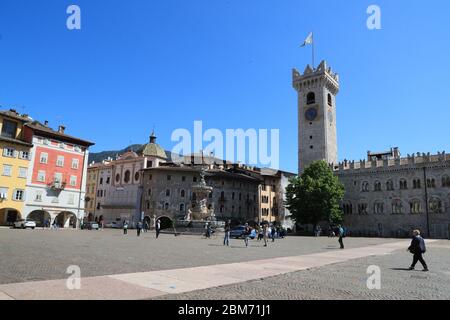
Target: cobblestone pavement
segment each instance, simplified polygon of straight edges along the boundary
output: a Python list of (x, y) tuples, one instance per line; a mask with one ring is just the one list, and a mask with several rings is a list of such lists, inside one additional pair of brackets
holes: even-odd
[[(412, 259), (412, 255), (405, 251), (396, 251), (391, 255), (361, 258), (340, 263), (258, 280), (232, 285), (191, 292), (186, 294), (170, 295), (156, 298), (154, 299), (187, 300), (207, 299), (222, 300), (233, 299), (242, 300), (303, 300), (326, 299), (340, 300), (355, 299), (361, 300), (372, 299), (389, 300), (450, 299), (450, 241), (440, 241), (429, 245), (425, 258), (430, 268), (430, 272), (423, 272), (420, 263), (416, 266), (416, 271), (407, 271)], [(368, 277), (367, 266), (376, 265), (381, 268), (381, 290), (368, 290), (366, 283)]]
[[(137, 238), (135, 230), (130, 230), (128, 235), (124, 236), (121, 230), (87, 231), (73, 230), (17, 230), (0, 228), (0, 284), (45, 280), (67, 279), (66, 269), (69, 265), (78, 265), (81, 269), (81, 276), (86, 277), (163, 270), (250, 261), (265, 258), (295, 256), (319, 252), (328, 252), (338, 249), (337, 238), (316, 238), (292, 237), (278, 240), (264, 248), (262, 242), (252, 241), (247, 249), (242, 240), (231, 240), (231, 247), (223, 247), (221, 238), (207, 240), (197, 236), (174, 236), (163, 233), (157, 241), (154, 233), (149, 232)], [(347, 248), (363, 247), (398, 241), (393, 239), (347, 238), (345, 242)]]

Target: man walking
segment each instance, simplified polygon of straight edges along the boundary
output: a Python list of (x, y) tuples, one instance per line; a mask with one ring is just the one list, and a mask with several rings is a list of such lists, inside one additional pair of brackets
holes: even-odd
[(248, 247), (249, 237), (251, 233), (251, 230), (248, 224), (248, 223), (245, 224), (244, 235), (244, 240), (246, 247)]
[(338, 227), (338, 230), (339, 240), (338, 240), (340, 245), (340, 249), (344, 249), (343, 237), (345, 236), (344, 234), (344, 230), (340, 224)]
[(143, 227), (144, 233), (147, 233), (149, 228), (148, 221), (145, 220), (143, 224)]
[(225, 231), (223, 246), (224, 245), (229, 246), (229, 242), (231, 227), (231, 220), (228, 220), (225, 224), (224, 232)]
[(275, 226), (273, 225), (271, 229), (271, 232), (272, 242), (275, 242), (275, 238), (276, 230)]
[(141, 233), (142, 228), (142, 224), (139, 220), (136, 225), (137, 232), (137, 236), (139, 237)]
[(267, 247), (268, 230), (268, 228), (267, 224), (264, 224), (263, 227), (263, 233), (264, 247)]
[(426, 252), (426, 248), (424, 239), (421, 237), (420, 232), (419, 230), (414, 230), (413, 232), (413, 236), (410, 247), (407, 250), (413, 254), (413, 262), (409, 270), (414, 270), (416, 265), (419, 260), (422, 265), (423, 267), (423, 271), (428, 271), (428, 268), (426, 263), (422, 255)]
[(128, 227), (128, 223), (125, 219), (123, 222), (123, 234), (126, 235), (127, 235)]
[(159, 219), (158, 219), (155, 225), (156, 237), (156, 239), (158, 239), (160, 232), (161, 228), (161, 224)]

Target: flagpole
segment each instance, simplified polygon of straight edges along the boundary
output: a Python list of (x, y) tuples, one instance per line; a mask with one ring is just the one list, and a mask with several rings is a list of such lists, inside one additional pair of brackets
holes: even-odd
[(312, 68), (314, 71), (315, 67), (315, 56), (314, 41), (314, 37), (312, 32)]

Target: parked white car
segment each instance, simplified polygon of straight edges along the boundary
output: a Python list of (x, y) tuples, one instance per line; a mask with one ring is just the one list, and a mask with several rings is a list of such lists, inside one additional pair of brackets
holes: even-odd
[(28, 220), (22, 219), (17, 221), (13, 223), (14, 228), (20, 228), (24, 229), (28, 228), (35, 229), (36, 227), (36, 222), (31, 220)]

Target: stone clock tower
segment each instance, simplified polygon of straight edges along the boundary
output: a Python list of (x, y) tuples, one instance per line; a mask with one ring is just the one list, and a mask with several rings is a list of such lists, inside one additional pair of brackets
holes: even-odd
[(318, 67), (314, 70), (308, 65), (305, 70), (303, 75), (295, 69), (293, 71), (293, 86), (298, 93), (298, 150), (299, 172), (301, 174), (306, 166), (312, 162), (318, 160), (325, 160), (327, 163), (337, 165), (338, 161), (337, 150), (336, 115), (336, 96), (339, 90), (339, 77), (328, 67), (326, 62), (322, 61)]

